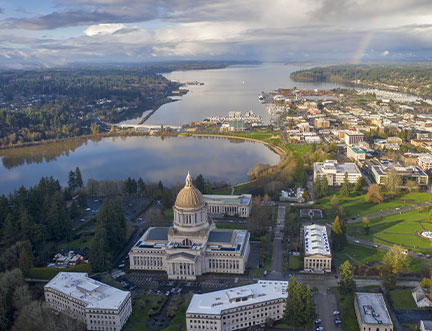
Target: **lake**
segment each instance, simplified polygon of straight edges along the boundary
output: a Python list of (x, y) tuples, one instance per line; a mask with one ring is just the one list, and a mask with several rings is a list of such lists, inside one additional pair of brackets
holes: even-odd
[(242, 182), (247, 180), (247, 171), (257, 163), (277, 164), (280, 158), (264, 144), (223, 138), (174, 137), (160, 138), (162, 137), (130, 136), (128, 137), (108, 137), (96, 140), (76, 139), (65, 142), (0, 151), (0, 157), (2, 161), (0, 168), (0, 194), (6, 194), (23, 185), (27, 187), (37, 184), (42, 176), (52, 176), (60, 181), (63, 186), (67, 183), (67, 176), (69, 171), (79, 167), (86, 185), (88, 178), (119, 180), (129, 177), (136, 178), (142, 177), (146, 182), (157, 182), (161, 180), (166, 185), (182, 183), (188, 171), (195, 177), (200, 174), (211, 181), (223, 181), (234, 184)]
[[(230, 111), (238, 111), (245, 112), (250, 110), (262, 116), (265, 123), (269, 122), (270, 116), (266, 110), (266, 106), (258, 101), (258, 97), (262, 91), (270, 92), (279, 88), (291, 88), (296, 87), (304, 89), (330, 89), (341, 86), (341, 84), (325, 83), (303, 83), (295, 82), (289, 78), (291, 72), (309, 68), (316, 65), (299, 65), (275, 63), (265, 63), (258, 65), (252, 65), (232, 66), (222, 69), (183, 71), (177, 71), (163, 75), (168, 79), (184, 83), (194, 81), (201, 82), (205, 85), (193, 86), (187, 86), (189, 92), (174, 102), (162, 105), (145, 123), (150, 124), (180, 125), (196, 121), (200, 121), (209, 116), (216, 115), (227, 116)], [(142, 117), (121, 123), (138, 123)]]

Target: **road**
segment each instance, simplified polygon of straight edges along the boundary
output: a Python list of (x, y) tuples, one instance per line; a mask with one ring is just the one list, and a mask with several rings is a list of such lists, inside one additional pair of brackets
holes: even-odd
[(283, 232), (285, 220), (285, 206), (279, 206), (278, 209), (276, 224), (274, 227), (273, 255), (272, 258), (272, 266), (270, 276), (270, 278), (278, 277), (282, 277), (282, 268), (283, 238), (284, 235)]
[(340, 309), (338, 307), (336, 296), (334, 293), (318, 293), (314, 298), (316, 309), (318, 316), (321, 321), (320, 325), (326, 330), (343, 330), (342, 325), (335, 325), (334, 320), (333, 312)]

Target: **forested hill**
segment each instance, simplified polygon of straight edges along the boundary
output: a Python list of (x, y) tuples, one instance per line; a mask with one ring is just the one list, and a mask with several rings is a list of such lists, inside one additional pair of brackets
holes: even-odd
[(415, 63), (413, 64), (351, 65), (337, 65), (322, 67), (315, 67), (310, 69), (293, 72), (290, 76), (293, 80), (303, 82), (322, 81), (345, 83), (351, 83), (373, 88), (377, 88), (413, 94), (425, 98), (432, 98), (432, 63)]

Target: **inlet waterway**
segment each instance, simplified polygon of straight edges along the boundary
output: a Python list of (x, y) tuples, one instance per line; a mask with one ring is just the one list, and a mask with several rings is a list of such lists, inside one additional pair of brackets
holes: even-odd
[(247, 171), (257, 163), (266, 163), (273, 165), (279, 162), (279, 156), (263, 144), (234, 139), (221, 138), (169, 137), (164, 138), (151, 136), (129, 136), (127, 137), (107, 137), (95, 140), (73, 139), (66, 142), (12, 149), (0, 151), (0, 194), (7, 194), (23, 185), (27, 187), (37, 184), (42, 176), (52, 176), (60, 181), (61, 185), (66, 185), (69, 171), (79, 167), (86, 183), (88, 178), (117, 180), (142, 177), (146, 182), (157, 182), (161, 180), (166, 185), (182, 183), (188, 170), (194, 176), (201, 174), (211, 181), (223, 181), (234, 184), (247, 181)]

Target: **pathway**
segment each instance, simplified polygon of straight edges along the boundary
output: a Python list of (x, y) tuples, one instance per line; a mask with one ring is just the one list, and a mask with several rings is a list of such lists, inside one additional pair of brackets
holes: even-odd
[(274, 232), (273, 251), (272, 262), (271, 277), (280, 277), (282, 274), (282, 258), (283, 248), (282, 250), (283, 244), (283, 232), (285, 220), (285, 206), (279, 206), (278, 209), (276, 224), (274, 227)]

